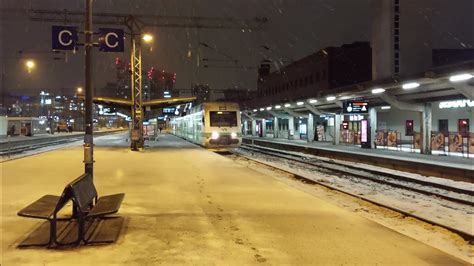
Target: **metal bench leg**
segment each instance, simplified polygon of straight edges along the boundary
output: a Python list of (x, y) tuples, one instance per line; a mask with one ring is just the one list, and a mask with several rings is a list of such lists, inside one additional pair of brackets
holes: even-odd
[(50, 226), (50, 234), (49, 241), (47, 245), (48, 247), (52, 247), (56, 242), (56, 234), (57, 228), (56, 219), (51, 219), (53, 220), (49, 220)]

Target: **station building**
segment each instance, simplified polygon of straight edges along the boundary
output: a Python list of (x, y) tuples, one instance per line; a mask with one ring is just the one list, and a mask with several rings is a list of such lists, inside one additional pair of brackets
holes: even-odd
[(371, 43), (358, 42), (335, 48), (326, 48), (271, 73), (268, 65), (261, 65), (258, 77), (258, 97), (242, 104), (243, 134), (249, 136), (329, 142), (334, 144), (357, 145), (367, 148), (388, 149), (410, 152), (459, 156), (474, 158), (474, 50), (469, 48), (447, 47), (437, 44), (432, 38), (432, 29), (422, 22), (423, 17), (416, 17), (410, 9), (416, 9), (413, 3), (397, 0), (377, 1)]

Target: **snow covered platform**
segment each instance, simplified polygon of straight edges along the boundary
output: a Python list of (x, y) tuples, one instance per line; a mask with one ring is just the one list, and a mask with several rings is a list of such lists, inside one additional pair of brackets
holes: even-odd
[(315, 155), (343, 160), (370, 164), (387, 168), (415, 173), (422, 175), (439, 177), (468, 182), (474, 182), (474, 159), (450, 156), (430, 155), (381, 149), (363, 149), (357, 146), (351, 145), (336, 145), (326, 142), (313, 142), (309, 143), (301, 140), (290, 140), (270, 138), (244, 137), (243, 143), (252, 144), (278, 149), (309, 153)]
[(59, 194), (64, 185), (83, 172), (83, 152), (80, 145), (0, 163), (2, 184), (0, 229), (2, 248), (0, 263), (4, 265), (51, 265), (102, 265), (215, 264), (219, 265), (278, 264), (304, 265), (317, 264), (337, 265), (346, 264), (371, 265), (457, 265), (468, 264), (461, 260), (339, 207), (296, 186), (278, 179), (269, 174), (246, 167), (228, 158), (193, 145), (171, 135), (160, 135), (158, 141), (148, 143), (148, 148), (140, 152), (132, 152), (125, 141), (126, 135), (115, 134), (98, 138), (95, 153), (94, 181), (100, 195), (121, 192), (127, 193), (118, 214), (125, 219), (119, 239), (114, 245), (86, 246), (70, 250), (20, 249), (16, 246), (43, 222), (16, 216), (18, 210), (45, 194)]

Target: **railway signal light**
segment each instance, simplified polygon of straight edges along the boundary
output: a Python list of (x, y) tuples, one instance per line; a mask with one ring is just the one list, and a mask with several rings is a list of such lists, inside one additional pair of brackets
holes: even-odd
[(458, 122), (458, 133), (462, 135), (464, 137), (468, 137), (469, 133), (469, 119), (459, 119)]
[(413, 120), (406, 120), (405, 127), (405, 136), (413, 136), (414, 134), (414, 124)]
[(342, 124), (342, 129), (344, 130), (348, 130), (349, 128), (349, 122), (347, 121), (343, 121)]

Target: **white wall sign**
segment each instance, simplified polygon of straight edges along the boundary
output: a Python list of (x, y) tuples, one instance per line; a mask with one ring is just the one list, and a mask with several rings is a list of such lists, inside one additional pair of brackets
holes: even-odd
[(453, 101), (447, 101), (441, 102), (439, 103), (439, 107), (440, 109), (455, 108), (470, 107), (474, 107), (474, 101), (468, 100), (455, 100)]

